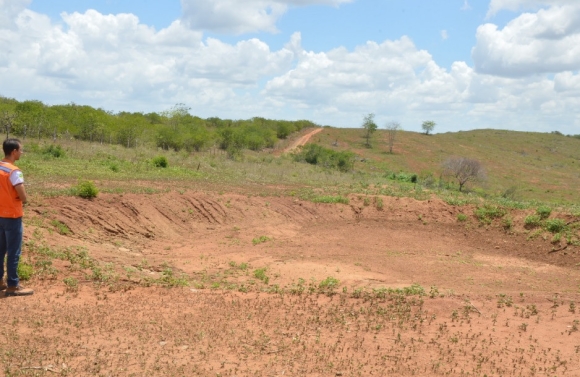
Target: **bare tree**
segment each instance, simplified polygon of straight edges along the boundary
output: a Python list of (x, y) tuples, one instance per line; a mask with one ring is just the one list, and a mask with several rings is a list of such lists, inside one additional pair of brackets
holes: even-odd
[(462, 191), (464, 187), (468, 182), (481, 181), (486, 179), (485, 171), (479, 160), (463, 157), (449, 157), (443, 164), (444, 174), (452, 177), (457, 180), (459, 187), (459, 191)]
[(0, 120), (4, 129), (6, 133), (6, 139), (8, 139), (14, 123), (14, 119), (18, 116), (16, 113), (10, 113), (6, 111), (4, 111), (2, 119)]
[(389, 148), (389, 153), (393, 154), (393, 148), (396, 138), (397, 133), (400, 129), (401, 131), (401, 126), (399, 122), (391, 121), (391, 122), (386, 123), (385, 128), (387, 132), (387, 144)]

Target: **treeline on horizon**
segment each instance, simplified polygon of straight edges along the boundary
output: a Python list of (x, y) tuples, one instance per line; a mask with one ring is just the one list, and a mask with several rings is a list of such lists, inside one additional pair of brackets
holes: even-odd
[(22, 138), (51, 138), (55, 140), (63, 138), (122, 145), (128, 149), (140, 145), (152, 145), (167, 150), (195, 152), (217, 147), (234, 155), (243, 149), (258, 150), (274, 147), (277, 142), (293, 133), (309, 127), (318, 127), (316, 123), (306, 120), (289, 121), (281, 120), (273, 120), (257, 117), (246, 120), (233, 120), (214, 117), (205, 119), (189, 114), (190, 109), (183, 104), (177, 104), (170, 109), (159, 113), (121, 112), (115, 113), (98, 108), (72, 103), (61, 105), (46, 105), (40, 101), (34, 100), (19, 101), (0, 96), (0, 125), (3, 133)]

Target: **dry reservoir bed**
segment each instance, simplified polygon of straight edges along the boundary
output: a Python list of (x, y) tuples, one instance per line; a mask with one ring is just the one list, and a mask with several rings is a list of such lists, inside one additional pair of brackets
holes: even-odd
[[(444, 376), (580, 376), (580, 347), (578, 247), (552, 244), (547, 236), (530, 239), (530, 232), (521, 226), (527, 212), (513, 213), (514, 227), (508, 231), (497, 225), (482, 226), (473, 215), (472, 207), (454, 207), (435, 199), (428, 201), (383, 197), (381, 209), (358, 196), (350, 197), (350, 204), (317, 204), (292, 198), (189, 192), (146, 195), (102, 195), (92, 202), (74, 198), (47, 199), (27, 210), (24, 261), (35, 269), (29, 284), (36, 294), (25, 298), (0, 298), (6, 316), (0, 327), (0, 364), (5, 375), (133, 376)], [(461, 211), (469, 216), (466, 222), (456, 220)]]

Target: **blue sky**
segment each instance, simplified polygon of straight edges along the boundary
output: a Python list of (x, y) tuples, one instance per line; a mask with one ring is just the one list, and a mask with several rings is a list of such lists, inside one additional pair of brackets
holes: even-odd
[(365, 114), (375, 113), (379, 126), (398, 120), (405, 130), (419, 131), (422, 120), (435, 120), (437, 132), (490, 128), (580, 134), (580, 0), (447, 0), (438, 2), (421, 0), (101, 0), (0, 0), (0, 55), (0, 95), (20, 100), (37, 99), (47, 104), (80, 103), (115, 111), (162, 111), (184, 102), (195, 116), (241, 119), (259, 116), (275, 119), (308, 119), (326, 126), (359, 127)]

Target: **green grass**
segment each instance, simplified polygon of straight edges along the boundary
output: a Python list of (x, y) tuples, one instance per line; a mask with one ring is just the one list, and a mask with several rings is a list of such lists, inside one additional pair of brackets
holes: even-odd
[(318, 203), (334, 203), (349, 204), (349, 199), (345, 197), (341, 196), (317, 196), (312, 199), (313, 202)]
[(419, 133), (402, 131), (398, 133), (393, 155), (388, 153), (388, 148), (384, 141), (386, 131), (378, 130), (373, 137), (372, 148), (365, 148), (362, 129), (325, 128), (323, 132), (316, 135), (313, 141), (323, 146), (331, 145), (338, 140), (337, 150), (352, 150), (366, 161), (355, 163), (355, 169), (365, 171), (404, 172), (408, 174), (417, 174), (419, 182), (429, 180), (431, 184), (438, 184), (441, 161), (450, 156), (463, 156), (478, 159), (483, 162), (488, 178), (484, 190), (488, 195), (497, 196), (508, 193), (508, 198), (513, 200), (534, 201), (549, 203), (573, 203), (577, 195), (577, 188), (580, 184), (580, 139), (549, 133), (520, 132), (490, 129), (438, 134), (428, 136)]
[[(43, 151), (53, 145), (52, 140), (26, 143), (28, 152), (18, 163), (24, 172), (31, 197), (40, 196), (45, 197), (75, 195), (77, 183), (91, 181), (100, 193), (127, 193), (150, 194), (169, 191), (206, 190), (224, 191), (233, 190), (242, 194), (255, 195), (258, 187), (261, 195), (292, 196), (316, 202), (349, 204), (348, 195), (412, 197), (422, 201), (437, 196), (449, 204), (458, 206), (490, 204), (505, 208), (538, 208), (542, 217), (554, 210), (580, 214), (580, 207), (575, 204), (580, 177), (575, 169), (580, 160), (580, 140), (559, 135), (488, 130), (429, 135), (401, 131), (392, 154), (387, 153), (387, 146), (379, 142), (382, 130), (376, 132), (372, 148), (364, 148), (360, 129), (339, 129), (327, 127), (311, 141), (328, 146), (338, 140), (337, 150), (351, 150), (358, 156), (352, 171), (342, 172), (295, 161), (289, 156), (276, 157), (266, 152), (244, 151), (238, 160), (229, 159), (226, 153), (215, 149), (194, 153), (163, 151), (167, 164), (165, 168), (155, 167), (151, 160), (159, 151), (151, 146), (143, 145), (133, 148), (74, 140), (58, 140), (52, 150), (58, 150), (60, 157), (47, 156)], [(471, 186), (467, 193), (459, 193), (455, 185), (440, 179), (440, 162), (449, 155), (463, 155), (484, 160), (489, 179), (484, 187)], [(376, 200), (376, 208), (382, 210), (382, 201)]]

